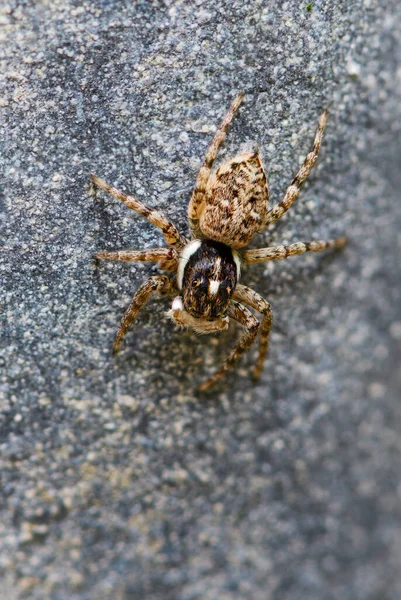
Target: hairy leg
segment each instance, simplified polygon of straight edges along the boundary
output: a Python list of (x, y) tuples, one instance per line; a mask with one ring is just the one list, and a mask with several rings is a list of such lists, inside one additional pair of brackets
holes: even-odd
[(199, 386), (198, 390), (202, 392), (206, 390), (224, 376), (227, 372), (231, 370), (244, 353), (253, 343), (257, 335), (259, 327), (259, 323), (249, 310), (238, 302), (234, 301), (231, 301), (228, 311), (228, 316), (241, 324), (246, 330), (240, 338), (232, 350), (222, 367), (211, 377)]
[(91, 175), (90, 177), (92, 184), (106, 191), (124, 203), (128, 207), (142, 215), (151, 223), (161, 230), (167, 243), (171, 246), (181, 249), (186, 245), (187, 241), (184, 237), (182, 237), (175, 225), (171, 222), (162, 214), (157, 211), (151, 209), (133, 197), (125, 194), (114, 187), (108, 184), (103, 180), (97, 176)]
[(253, 372), (253, 378), (257, 379), (260, 377), (268, 348), (270, 331), (272, 326), (273, 320), (272, 310), (270, 304), (260, 295), (249, 287), (239, 284), (238, 284), (233, 295), (233, 298), (248, 305), (262, 314), (263, 316), (260, 328), (259, 354), (256, 366)]
[(309, 242), (299, 242), (286, 246), (281, 245), (258, 249), (253, 249), (245, 251), (242, 257), (245, 263), (249, 264), (274, 260), (279, 260), (287, 258), (291, 256), (302, 254), (308, 251), (317, 252), (330, 248), (341, 248), (345, 246), (347, 242), (347, 237), (341, 237), (335, 240), (323, 241), (321, 240)]
[(177, 269), (178, 263), (178, 255), (174, 248), (155, 248), (157, 249), (118, 251), (103, 251), (95, 254), (95, 258), (103, 260), (124, 261), (129, 262), (133, 261), (154, 262), (159, 262), (160, 269), (161, 268), (168, 271), (173, 271)]
[(327, 119), (327, 111), (324, 111), (320, 117), (312, 151), (307, 156), (301, 168), (289, 187), (288, 187), (283, 200), (271, 208), (268, 212), (261, 229), (265, 226), (281, 218), (291, 206), (298, 196), (302, 184), (310, 173), (317, 159), (321, 144), (324, 129)]
[(113, 346), (113, 353), (118, 352), (121, 343), (126, 333), (128, 328), (136, 318), (139, 312), (153, 293), (158, 293), (162, 295), (173, 295), (177, 290), (174, 282), (164, 275), (161, 275), (152, 277), (143, 283), (134, 296), (128, 308), (124, 314), (121, 323), (117, 332)]
[(238, 93), (231, 105), (228, 111), (216, 132), (207, 152), (203, 163), (199, 171), (194, 190), (188, 208), (188, 217), (192, 235), (194, 238), (198, 236), (198, 228), (199, 216), (207, 184), (213, 164), (219, 149), (225, 138), (228, 127), (232, 120), (244, 97), (244, 93)]

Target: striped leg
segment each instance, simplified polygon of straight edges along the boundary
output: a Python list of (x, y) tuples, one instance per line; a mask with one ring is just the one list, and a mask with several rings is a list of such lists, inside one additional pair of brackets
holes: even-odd
[(244, 93), (238, 93), (231, 105), (228, 111), (216, 132), (207, 152), (203, 163), (199, 171), (194, 190), (188, 208), (188, 218), (193, 238), (197, 237), (199, 233), (198, 228), (199, 217), (204, 198), (204, 194), (213, 164), (219, 149), (225, 138), (227, 129), (232, 120), (244, 97)]
[(289, 187), (288, 187), (283, 200), (271, 208), (268, 212), (263, 224), (265, 226), (281, 218), (291, 206), (298, 196), (300, 191), (301, 186), (310, 173), (317, 159), (321, 144), (324, 129), (327, 119), (327, 111), (324, 111), (320, 117), (312, 151), (307, 156), (301, 168)]
[(183, 248), (187, 242), (187, 240), (181, 236), (174, 224), (169, 221), (166, 217), (157, 211), (151, 209), (133, 197), (125, 194), (114, 187), (108, 184), (97, 176), (91, 175), (90, 177), (92, 184), (106, 191), (118, 199), (122, 201), (125, 205), (134, 210), (146, 218), (151, 223), (161, 230), (167, 243), (171, 246), (175, 247), (179, 249)]
[(323, 241), (314, 241), (306, 243), (300, 242), (287, 246), (282, 246), (282, 245), (258, 249), (247, 250), (243, 254), (243, 258), (244, 262), (249, 264), (254, 263), (285, 259), (291, 256), (302, 254), (308, 251), (315, 252), (330, 248), (341, 248), (345, 246), (347, 242), (347, 237), (341, 237), (335, 240)]
[(270, 331), (272, 326), (273, 320), (272, 310), (270, 304), (265, 299), (252, 289), (244, 285), (238, 284), (234, 293), (233, 298), (248, 305), (262, 314), (263, 316), (261, 324), (261, 329), (259, 347), (259, 356), (253, 374), (253, 379), (259, 379), (262, 371), (263, 365), (267, 352), (268, 348)]
[(129, 262), (133, 261), (154, 262), (159, 262), (160, 269), (161, 268), (168, 271), (173, 271), (177, 269), (178, 259), (176, 250), (172, 248), (155, 248), (157, 249), (124, 251), (103, 251), (95, 254), (95, 258), (103, 260), (124, 261)]
[(164, 275), (161, 275), (152, 277), (143, 283), (134, 296), (129, 306), (124, 315), (119, 328), (117, 332), (113, 346), (113, 353), (117, 353), (128, 328), (136, 318), (141, 309), (153, 293), (158, 293), (162, 295), (172, 295), (177, 292), (174, 282)]
[(223, 365), (214, 375), (198, 387), (198, 391), (202, 392), (205, 391), (224, 376), (228, 372), (233, 368), (235, 364), (253, 343), (257, 335), (259, 327), (259, 323), (249, 310), (236, 301), (231, 301), (228, 311), (228, 316), (241, 324), (246, 330), (240, 338)]

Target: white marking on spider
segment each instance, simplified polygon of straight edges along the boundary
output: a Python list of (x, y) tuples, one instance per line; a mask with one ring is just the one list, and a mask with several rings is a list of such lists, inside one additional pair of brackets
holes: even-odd
[(237, 279), (241, 278), (240, 277), (241, 271), (241, 260), (239, 254), (233, 248), (232, 250), (233, 258), (237, 268)]
[(216, 295), (219, 290), (219, 289), (221, 282), (222, 281), (216, 280), (211, 280), (209, 281), (209, 285), (208, 292), (209, 290), (209, 295), (213, 296)]
[(178, 297), (175, 297), (172, 303), (170, 310), (166, 311), (166, 316), (175, 322), (175, 314), (174, 316), (175, 311), (183, 311), (184, 309), (182, 298), (180, 296), (176, 296)]
[(182, 289), (182, 285), (184, 273), (185, 268), (191, 256), (198, 250), (201, 245), (201, 240), (193, 240), (183, 248), (182, 252), (180, 256), (179, 261), (177, 272), (177, 282), (179, 289)]
[(180, 296), (177, 296), (173, 301), (171, 308), (171, 310), (183, 310), (183, 304), (182, 300)]

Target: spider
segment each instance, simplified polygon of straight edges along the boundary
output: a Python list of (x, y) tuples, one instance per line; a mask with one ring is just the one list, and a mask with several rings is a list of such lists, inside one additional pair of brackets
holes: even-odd
[[(96, 254), (95, 258), (108, 260), (158, 262), (159, 268), (171, 274), (152, 276), (139, 287), (123, 317), (114, 341), (113, 352), (117, 352), (128, 328), (152, 294), (174, 297), (167, 315), (180, 327), (193, 329), (197, 333), (207, 334), (227, 330), (230, 319), (242, 325), (244, 331), (219, 370), (198, 387), (198, 391), (205, 391), (231, 370), (247, 349), (252, 346), (260, 330), (259, 355), (252, 374), (256, 380), (260, 377), (268, 348), (269, 336), (272, 325), (272, 310), (270, 304), (254, 290), (238, 282), (242, 265), (282, 259), (309, 251), (316, 252), (329, 248), (342, 248), (348, 240), (344, 237), (328, 241), (297, 242), (287, 246), (280, 245), (265, 248), (244, 250), (255, 236), (286, 213), (298, 196), (302, 184), (309, 174), (317, 159), (327, 118), (327, 110), (321, 114), (312, 148), (299, 171), (287, 189), (283, 200), (269, 209), (269, 194), (267, 181), (259, 150), (238, 155), (222, 164), (216, 171), (211, 170), (228, 128), (244, 97), (243, 93), (238, 93), (216, 132), (200, 169), (188, 208), (190, 240), (183, 236), (172, 222), (159, 212), (148, 207), (133, 197), (125, 194), (96, 176), (91, 176), (91, 183), (104, 190), (144, 217), (162, 232), (168, 247), (139, 250), (102, 251)], [(260, 323), (249, 308), (263, 315)]]

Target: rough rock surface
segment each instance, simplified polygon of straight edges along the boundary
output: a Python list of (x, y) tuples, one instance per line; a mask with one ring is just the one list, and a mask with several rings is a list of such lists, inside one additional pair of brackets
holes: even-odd
[[(1, 358), (0, 391), (0, 568), (1, 598), (207, 600), (377, 600), (401, 598), (400, 417), (401, 291), (400, 287), (401, 169), (401, 7), (398, 0), (304, 1), (255, 0), (107, 2), (80, 1), (5, 2), (0, 7), (0, 110), (2, 193), (0, 197)], [(88, 195), (88, 173), (94, 172), (163, 211), (184, 229), (187, 204), (199, 165), (215, 128), (237, 89), (243, 88), (247, 99), (232, 127), (221, 156), (230, 156), (245, 143), (261, 143), (274, 202), (281, 196), (311, 144), (320, 110), (328, 106), (330, 117), (318, 165), (289, 215), (254, 242), (258, 245), (331, 238), (348, 232), (351, 245), (343, 252), (304, 256), (247, 270), (243, 279), (269, 299), (276, 313), (270, 355), (261, 381), (255, 385), (247, 377), (253, 354), (207, 398), (194, 396), (193, 387), (219, 364), (233, 342), (235, 330), (215, 339), (176, 331), (164, 314), (169, 304), (160, 300), (148, 305), (129, 334), (122, 354), (113, 360), (110, 349), (121, 314), (138, 284), (156, 270), (150, 266), (94, 265), (90, 256), (99, 249), (138, 248), (161, 245), (159, 233), (115, 200), (101, 193), (96, 200)]]

